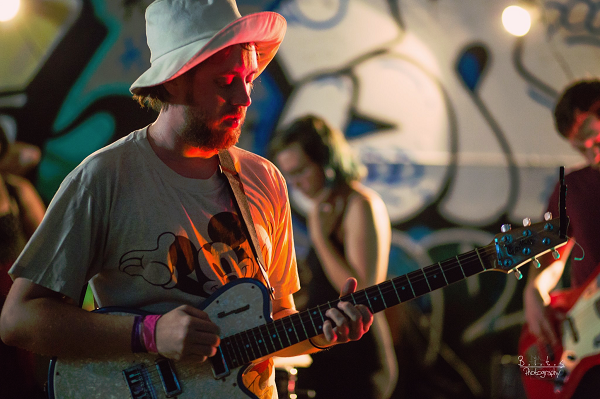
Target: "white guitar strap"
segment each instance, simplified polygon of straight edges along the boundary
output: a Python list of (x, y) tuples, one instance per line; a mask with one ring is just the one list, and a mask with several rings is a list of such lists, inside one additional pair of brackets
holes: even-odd
[(269, 282), (267, 273), (264, 267), (264, 260), (262, 252), (260, 248), (254, 224), (241, 178), (235, 167), (233, 160), (227, 149), (219, 151), (220, 169), (226, 176), (234, 196), (237, 207), (243, 220), (246, 231), (249, 235), (251, 242), (251, 246), (256, 260), (259, 266), (262, 276), (272, 299), (274, 300), (274, 291)]

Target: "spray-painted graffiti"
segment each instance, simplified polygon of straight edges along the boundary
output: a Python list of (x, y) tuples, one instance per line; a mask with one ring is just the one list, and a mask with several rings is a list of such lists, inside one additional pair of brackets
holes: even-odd
[[(560, 90), (572, 79), (597, 74), (600, 30), (596, 19), (600, 1), (564, 0), (539, 2), (539, 10), (544, 16), (525, 38), (513, 39), (499, 29), (499, 14), (509, 1), (485, 2), (470, 0), (447, 2), (424, 0), (313, 0), (238, 1), (242, 13), (260, 10), (276, 10), (288, 19), (288, 31), (279, 53), (257, 83), (240, 146), (264, 155), (274, 130), (306, 112), (318, 114), (343, 131), (369, 170), (365, 183), (378, 192), (387, 204), (394, 231), (389, 275), (396, 276), (489, 243), (503, 223), (541, 215), (561, 164), (574, 165), (577, 156), (553, 131), (550, 111)], [(149, 52), (145, 43), (143, 11), (149, 0), (75, 0), (61, 3), (68, 7), (36, 53), (37, 57), (27, 56), (25, 46), (20, 57), (0, 58), (0, 71), (20, 71), (11, 78), (0, 77), (0, 121), (14, 139), (40, 146), (44, 157), (32, 178), (44, 199), (48, 202), (65, 175), (87, 155), (122, 136), (151, 122), (156, 116), (131, 101), (128, 86), (148, 67)], [(491, 352), (514, 353), (521, 319), (521, 283), (511, 276), (482, 274), (435, 293), (416, 303), (431, 324), (429, 354), (438, 353), (443, 342), (448, 343), (488, 394)], [(290, 193), (299, 227), (310, 204), (292, 189)], [(302, 235), (297, 233), (299, 258), (304, 253)]]

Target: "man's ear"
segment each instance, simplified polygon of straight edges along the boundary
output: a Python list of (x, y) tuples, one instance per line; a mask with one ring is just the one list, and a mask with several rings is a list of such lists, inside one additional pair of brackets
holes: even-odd
[(163, 85), (165, 89), (171, 98), (177, 98), (177, 94), (180, 92), (181, 88), (180, 79), (176, 78), (174, 79), (173, 79), (163, 83)]

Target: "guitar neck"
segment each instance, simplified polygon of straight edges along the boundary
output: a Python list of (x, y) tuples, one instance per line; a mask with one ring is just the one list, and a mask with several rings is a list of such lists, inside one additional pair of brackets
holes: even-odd
[(494, 267), (497, 261), (495, 245), (490, 244), (444, 261), (420, 269), (353, 293), (332, 301), (224, 338), (220, 341), (223, 355), (228, 364), (236, 367), (273, 353), (320, 334), (324, 323), (328, 318), (324, 315), (328, 309), (337, 307), (340, 301), (350, 302), (355, 305), (365, 305), (373, 314), (418, 297)]

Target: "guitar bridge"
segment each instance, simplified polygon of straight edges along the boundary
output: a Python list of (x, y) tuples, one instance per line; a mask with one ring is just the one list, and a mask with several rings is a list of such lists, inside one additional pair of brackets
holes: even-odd
[[(132, 399), (157, 399), (156, 391), (151, 379), (150, 374), (145, 365), (139, 364), (125, 370), (122, 372), (130, 392)], [(156, 369), (158, 373), (165, 396), (168, 398), (176, 397), (182, 393), (181, 386), (173, 368), (169, 360), (165, 358), (160, 358), (155, 361)]]
[(153, 386), (149, 378), (146, 368), (142, 363), (138, 365), (134, 366), (127, 369), (122, 372), (130, 392), (132, 399), (148, 399), (146, 398), (157, 399)]

